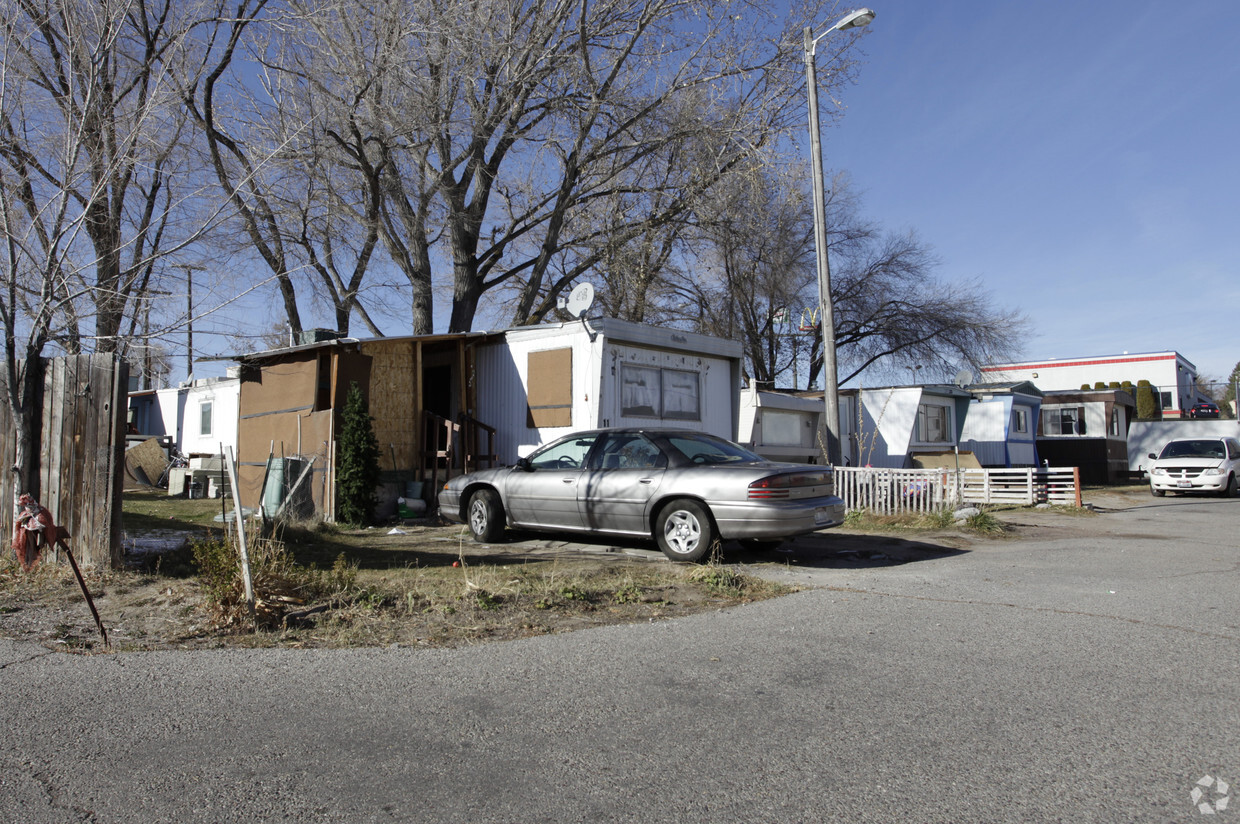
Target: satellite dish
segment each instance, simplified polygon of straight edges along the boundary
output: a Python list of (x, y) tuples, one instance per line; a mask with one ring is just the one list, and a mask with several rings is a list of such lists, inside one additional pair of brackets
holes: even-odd
[(563, 307), (575, 318), (579, 318), (592, 306), (594, 299), (594, 286), (588, 282), (582, 282), (573, 289)]
[(954, 382), (958, 387), (963, 388), (973, 382), (973, 373), (967, 369), (962, 369), (957, 372), (954, 378)]

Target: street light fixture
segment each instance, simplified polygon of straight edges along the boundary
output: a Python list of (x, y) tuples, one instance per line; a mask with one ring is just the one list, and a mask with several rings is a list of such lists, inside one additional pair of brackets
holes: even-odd
[(828, 465), (838, 465), (841, 461), (838, 391), (834, 320), (830, 286), (830, 274), (827, 247), (822, 151), (818, 110), (815, 49), (819, 41), (836, 31), (863, 27), (873, 20), (875, 13), (866, 7), (849, 13), (817, 37), (813, 37), (811, 27), (804, 28), (804, 61), (806, 65), (813, 178), (814, 227), (823, 355), (823, 370), (825, 429)]

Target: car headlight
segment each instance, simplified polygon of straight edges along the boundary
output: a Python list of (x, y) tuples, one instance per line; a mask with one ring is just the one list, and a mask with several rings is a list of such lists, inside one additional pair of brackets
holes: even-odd
[(1217, 467), (1213, 467), (1205, 470), (1202, 474), (1205, 475), (1217, 476), (1223, 474), (1222, 468)]
[(1151, 475), (1161, 476), (1165, 476), (1167, 473), (1167, 469), (1160, 467), (1156, 467), (1151, 470)]

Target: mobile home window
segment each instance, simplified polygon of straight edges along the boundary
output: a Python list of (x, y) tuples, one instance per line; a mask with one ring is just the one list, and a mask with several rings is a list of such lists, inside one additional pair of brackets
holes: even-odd
[(668, 369), (662, 371), (663, 395), (663, 418), (668, 419), (697, 421), (701, 419), (700, 410), (700, 391), (699, 374), (692, 372)]
[(917, 441), (924, 443), (947, 443), (950, 439), (948, 435), (949, 431), (950, 416), (947, 406), (929, 404), (919, 404), (917, 418)]
[(658, 417), (662, 392), (660, 370), (656, 368), (624, 363), (621, 372), (621, 412), (623, 416), (648, 417)]
[(200, 403), (200, 434), (204, 436), (209, 436), (213, 434), (213, 401), (204, 401)]
[(761, 439), (763, 445), (796, 446), (802, 446), (802, 417), (798, 412), (779, 411), (767, 409), (762, 412), (761, 423)]
[(621, 371), (621, 415), (628, 417), (649, 417), (676, 420), (701, 421), (700, 376), (694, 372), (630, 364), (623, 364)]
[(1014, 423), (1013, 428), (1015, 433), (1022, 434), (1027, 434), (1029, 430), (1028, 423), (1028, 410), (1021, 408), (1014, 409)]
[(1065, 407), (1045, 411), (1043, 416), (1044, 426), (1044, 433), (1048, 435), (1063, 435), (1086, 434), (1084, 407)]
[(1110, 419), (1109, 434), (1114, 437), (1120, 436), (1120, 411), (1119, 407), (1113, 407), (1111, 413)]

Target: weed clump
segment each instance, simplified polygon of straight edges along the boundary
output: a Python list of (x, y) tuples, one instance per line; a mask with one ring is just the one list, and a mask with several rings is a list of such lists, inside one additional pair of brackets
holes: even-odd
[(898, 515), (878, 515), (862, 509), (854, 509), (846, 513), (844, 527), (861, 531), (886, 532), (913, 532), (960, 528), (980, 535), (997, 536), (1007, 533), (1007, 527), (989, 511), (981, 510), (959, 520), (953, 507), (944, 507), (928, 513), (909, 513)]

